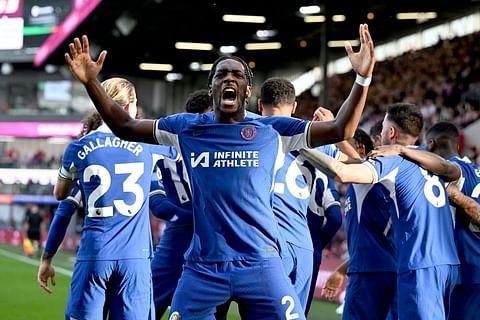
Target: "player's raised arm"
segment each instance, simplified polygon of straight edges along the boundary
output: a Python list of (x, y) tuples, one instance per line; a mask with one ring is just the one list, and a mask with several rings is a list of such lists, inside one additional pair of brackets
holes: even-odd
[(324, 122), (313, 122), (310, 131), (310, 143), (312, 147), (341, 141), (353, 137), (361, 116), (365, 104), (368, 91), (368, 86), (372, 77), (375, 61), (373, 41), (369, 32), (367, 24), (361, 24), (359, 28), (360, 48), (358, 52), (354, 52), (349, 42), (344, 45), (353, 69), (356, 73), (357, 77), (350, 93), (340, 109), (335, 120)]
[(85, 34), (81, 39), (75, 38), (73, 42), (69, 44), (69, 53), (65, 53), (65, 59), (72, 73), (85, 87), (91, 99), (105, 122), (116, 136), (123, 139), (131, 141), (138, 141), (150, 143), (156, 143), (154, 136), (154, 121), (145, 119), (141, 120), (132, 119), (122, 108), (108, 96), (98, 80), (97, 77), (102, 68), (107, 53), (105, 50), (101, 52), (97, 61), (93, 61), (90, 52), (88, 39)]

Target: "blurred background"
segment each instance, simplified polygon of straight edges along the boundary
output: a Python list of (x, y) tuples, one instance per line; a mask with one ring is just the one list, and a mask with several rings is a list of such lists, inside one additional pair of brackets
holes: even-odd
[[(383, 118), (386, 105), (403, 101), (418, 104), (424, 116), (426, 129), (438, 121), (452, 121), (462, 129), (461, 153), (480, 164), (480, 6), (479, 0), (435, 1), (354, 1), (304, 0), (283, 2), (267, 0), (256, 1), (102, 0), (0, 0), (0, 259), (4, 267), (11, 265), (8, 254), (27, 255), (37, 260), (40, 249), (27, 252), (21, 248), (25, 234), (26, 221), (36, 214), (40, 217), (41, 242), (45, 240), (50, 221), (58, 203), (52, 195), (64, 147), (81, 132), (80, 121), (92, 105), (82, 85), (71, 76), (63, 57), (71, 40), (84, 34), (89, 36), (92, 56), (97, 57), (101, 50), (107, 50), (108, 54), (101, 77), (124, 76), (135, 84), (143, 117), (155, 118), (183, 111), (186, 96), (194, 90), (206, 88), (208, 72), (214, 60), (220, 55), (237, 55), (244, 59), (254, 71), (254, 93), (249, 101), (248, 110), (256, 112), (259, 87), (269, 77), (285, 77), (295, 84), (298, 104), (296, 117), (309, 119), (318, 105), (326, 106), (335, 113), (347, 96), (354, 78), (343, 45), (348, 40), (358, 49), (358, 24), (367, 22), (375, 43), (377, 63), (360, 127), (367, 130), (378, 120)], [(325, 251), (318, 282), (317, 299), (327, 275), (347, 256), (345, 235), (341, 229)], [(65, 268), (67, 277), (80, 236), (83, 213), (81, 207), (69, 227), (62, 249), (65, 253)], [(25, 303), (17, 296), (8, 300), (0, 299), (0, 310)], [(152, 218), (155, 243), (161, 237), (163, 222)], [(28, 285), (35, 287), (36, 269), (28, 274)], [(324, 310), (335, 318), (336, 304)], [(36, 288), (28, 302), (41, 293)], [(32, 319), (48, 318), (37, 313)], [(10, 319), (22, 319), (22, 313)], [(344, 192), (344, 186), (338, 184), (339, 191)]]

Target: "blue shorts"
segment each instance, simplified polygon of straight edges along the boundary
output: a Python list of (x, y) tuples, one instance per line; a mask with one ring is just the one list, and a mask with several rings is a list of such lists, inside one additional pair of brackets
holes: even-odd
[(169, 319), (196, 320), (215, 319), (216, 307), (226, 302), (231, 298), (239, 304), (242, 319), (305, 319), (304, 312), (296, 295), (293, 287), (283, 268), (282, 260), (278, 257), (255, 261), (237, 261), (213, 263), (186, 262), (176, 291), (173, 298)]
[(480, 318), (479, 306), (480, 302), (480, 284), (461, 284), (454, 287), (451, 297), (450, 305), (449, 309), (448, 318), (450, 320), (464, 319), (479, 320)]
[(398, 279), (397, 283), (398, 287), (398, 314), (400, 319), (416, 320), (417, 319), (445, 319), (448, 312), (448, 308), (450, 296), (458, 277), (458, 265), (441, 265), (433, 267), (414, 270), (398, 274)]
[(396, 304), (397, 272), (364, 272), (362, 273), (349, 273), (342, 319), (373, 319), (384, 320), (388, 318), (390, 313), (392, 313), (391, 318), (394, 319), (396, 311)]
[(285, 271), (290, 279), (292, 284), (294, 287), (303, 309), (305, 310), (307, 305), (310, 288), (312, 280), (313, 262), (313, 251), (299, 247), (289, 242), (286, 242), (286, 252), (282, 258), (284, 265)]
[(171, 304), (172, 298), (180, 277), (183, 270), (184, 258), (184, 254), (190, 245), (193, 234), (193, 227), (178, 227), (171, 225), (167, 225), (158, 245), (151, 263), (154, 301), (156, 310), (166, 309)]
[(75, 265), (64, 319), (100, 319), (104, 318), (106, 313), (109, 313), (109, 319), (154, 319), (154, 309), (150, 263), (150, 259), (127, 259), (123, 260), (93, 261), (77, 261)]

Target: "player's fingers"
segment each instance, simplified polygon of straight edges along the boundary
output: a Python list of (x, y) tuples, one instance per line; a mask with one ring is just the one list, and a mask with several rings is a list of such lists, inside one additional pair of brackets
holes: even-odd
[(78, 54), (82, 53), (82, 46), (79, 38), (75, 38), (74, 41), (75, 49), (77, 53)]
[(364, 38), (366, 42), (372, 42), (373, 45), (373, 41), (371, 35), (369, 31), (368, 24), (365, 24), (364, 31)]
[(66, 53), (65, 52), (64, 57), (68, 65), (70, 65), (74, 62), (73, 61), (68, 53)]
[(353, 50), (351, 45), (350, 42), (346, 41), (344, 46), (346, 51), (349, 56), (353, 54)]
[(37, 280), (41, 288), (47, 292), (47, 293), (51, 293), (51, 290), (48, 286), (47, 281), (49, 280), (42, 278), (44, 277), (39, 276)]
[(88, 38), (85, 34), (84, 36), (83, 34), (82, 39), (83, 44), (82, 48), (83, 52), (84, 52), (88, 53), (89, 51), (89, 43)]
[(364, 24), (360, 24), (359, 27), (359, 36), (360, 40), (359, 38), (361, 44), (363, 44), (365, 41), (365, 36), (364, 34), (365, 28)]
[(47, 285), (43, 285), (41, 286), (47, 293), (51, 294), (52, 292), (52, 291)]
[(71, 43), (68, 45), (70, 53), (73, 59), (74, 57), (75, 59), (76, 53), (76, 49), (74, 44), (72, 43)]
[(107, 54), (107, 51), (105, 50), (103, 50), (100, 54), (98, 59), (96, 63), (99, 68), (102, 68)]

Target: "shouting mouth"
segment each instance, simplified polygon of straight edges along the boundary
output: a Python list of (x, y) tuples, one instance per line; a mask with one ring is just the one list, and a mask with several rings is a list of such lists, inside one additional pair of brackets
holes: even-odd
[(235, 89), (231, 88), (225, 88), (223, 91), (222, 96), (223, 104), (225, 105), (229, 105), (231, 106), (235, 104), (237, 96), (237, 93)]

